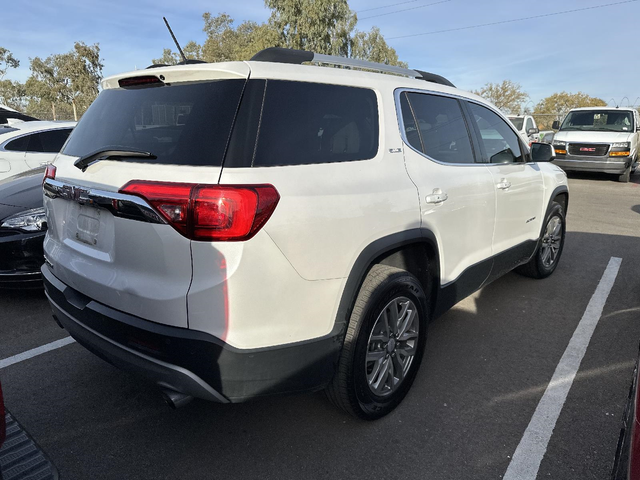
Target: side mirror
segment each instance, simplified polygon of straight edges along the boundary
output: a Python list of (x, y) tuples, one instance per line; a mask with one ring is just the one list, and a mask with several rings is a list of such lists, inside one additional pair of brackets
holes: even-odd
[(559, 130), (560, 126), (560, 122), (558, 120), (554, 120), (552, 124), (552, 129), (557, 130)]
[(556, 155), (555, 150), (553, 146), (547, 143), (533, 142), (531, 145), (531, 154), (533, 162), (550, 162), (556, 159)]
[(530, 135), (537, 134), (539, 133), (539, 129), (535, 127), (534, 127), (527, 129), (527, 134)]

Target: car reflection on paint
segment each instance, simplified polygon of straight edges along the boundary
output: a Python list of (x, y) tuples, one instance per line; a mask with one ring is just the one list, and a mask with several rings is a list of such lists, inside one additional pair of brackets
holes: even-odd
[(40, 269), (44, 262), (43, 249), (43, 242), (47, 227), (42, 197), (42, 182), (44, 167), (19, 174), (0, 181), (0, 287), (9, 288), (42, 287)]

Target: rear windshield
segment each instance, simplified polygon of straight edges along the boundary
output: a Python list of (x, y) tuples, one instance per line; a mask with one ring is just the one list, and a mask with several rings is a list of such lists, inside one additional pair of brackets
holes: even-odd
[(153, 160), (137, 157), (121, 161), (200, 166), (220, 166), (244, 85), (245, 79), (232, 79), (207, 82), (124, 89), (109, 89), (102, 92), (84, 115), (71, 135), (62, 153), (72, 156), (84, 156), (93, 152), (107, 149), (142, 150), (158, 157)]
[(604, 131), (629, 132), (633, 131), (633, 112), (616, 110), (598, 110), (594, 111), (575, 111), (568, 114), (559, 130), (596, 131)]
[(524, 118), (512, 117), (508, 117), (511, 122), (515, 127), (517, 130), (521, 130), (523, 126), (524, 120)]

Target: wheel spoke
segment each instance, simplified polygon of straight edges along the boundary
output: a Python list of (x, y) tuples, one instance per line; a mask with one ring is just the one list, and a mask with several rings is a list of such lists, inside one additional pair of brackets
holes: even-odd
[(388, 308), (383, 311), (384, 333), (386, 337), (385, 341), (389, 339), (392, 332), (391, 329), (390, 325), (392, 322), (389, 317)]
[(404, 365), (398, 355), (396, 355), (393, 357), (393, 364), (395, 373), (395, 377), (399, 378), (398, 379), (398, 383), (403, 380), (405, 374), (404, 369)]
[(396, 355), (401, 355), (406, 358), (414, 356), (416, 352), (416, 348), (413, 346), (404, 345), (402, 346), (398, 346), (396, 350)]
[(555, 238), (559, 239), (561, 234), (562, 226), (561, 222), (558, 219), (557, 222), (552, 232), (552, 236)]
[(386, 354), (385, 350), (379, 350), (381, 351), (376, 351), (368, 352), (366, 358), (367, 362), (375, 362), (383, 358), (384, 358), (385, 354)]
[(548, 263), (547, 262), (550, 255), (550, 249), (548, 246), (544, 246), (542, 250), (542, 255), (541, 259), (543, 264), (548, 267)]
[(388, 374), (389, 366), (390, 363), (388, 359), (384, 359), (380, 362), (382, 367), (376, 371), (376, 376), (371, 377), (372, 381), (371, 385), (372, 385), (375, 391), (379, 391), (382, 383), (385, 381)]
[(400, 327), (398, 331), (398, 338), (402, 337), (402, 336), (412, 324), (415, 317), (415, 310), (409, 308), (409, 302), (407, 302), (403, 305), (403, 309), (400, 322)]
[(390, 313), (389, 318), (389, 324), (391, 328), (391, 332), (395, 335), (397, 334), (398, 326), (398, 304), (395, 300), (389, 308)]
[(418, 337), (418, 333), (414, 331), (410, 330), (405, 332), (397, 338), (401, 342), (405, 342), (419, 338)]

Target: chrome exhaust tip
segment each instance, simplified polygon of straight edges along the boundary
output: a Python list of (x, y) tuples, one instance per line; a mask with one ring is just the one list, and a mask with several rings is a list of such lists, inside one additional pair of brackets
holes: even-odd
[(189, 403), (193, 400), (193, 397), (173, 390), (163, 390), (162, 393), (163, 398), (166, 404), (173, 409), (181, 408)]

